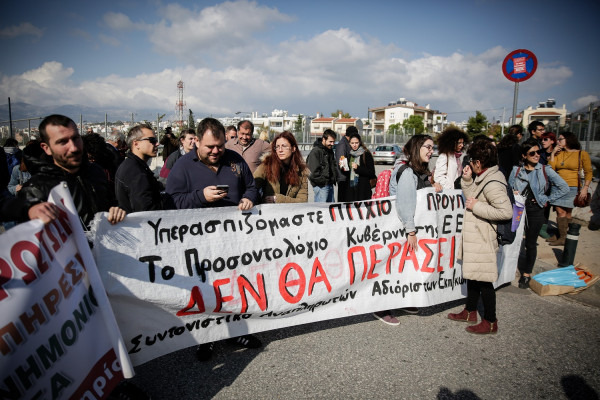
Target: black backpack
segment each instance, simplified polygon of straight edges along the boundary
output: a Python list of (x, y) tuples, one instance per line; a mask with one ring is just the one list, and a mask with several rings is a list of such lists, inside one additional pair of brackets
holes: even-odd
[[(494, 229), (497, 235), (497, 239), (499, 246), (508, 245), (513, 243), (516, 237), (516, 230), (514, 233), (512, 230), (512, 216), (510, 219), (495, 221), (497, 224), (497, 229)], [(513, 192), (509, 186), (500, 181), (494, 180), (490, 180), (484, 185), (475, 198), (477, 198), (483, 191), (486, 186), (491, 182), (498, 182), (505, 186), (507, 191), (507, 194), (511, 203), (511, 205), (515, 206), (515, 200)], [(488, 220), (488, 221), (493, 229), (493, 224)]]

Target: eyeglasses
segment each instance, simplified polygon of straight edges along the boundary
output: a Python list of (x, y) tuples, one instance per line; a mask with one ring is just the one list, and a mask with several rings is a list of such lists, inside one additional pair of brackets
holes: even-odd
[(158, 143), (158, 139), (155, 137), (147, 137), (137, 140), (140, 141), (148, 141), (152, 144), (154, 145)]
[(526, 154), (531, 157), (532, 157), (536, 155), (536, 154), (539, 155), (543, 152), (540, 150), (536, 150), (538, 151), (530, 151)]
[(543, 138), (542, 141), (550, 141), (553, 139), (546, 137), (548, 138)]
[(561, 141), (566, 139), (564, 137), (560, 137), (556, 140)]
[(433, 146), (431, 145), (424, 145), (421, 147), (428, 149), (428, 150), (432, 150), (433, 148)]
[(291, 148), (291, 146), (287, 145), (277, 145), (276, 147), (275, 145), (275, 150), (286, 150)]

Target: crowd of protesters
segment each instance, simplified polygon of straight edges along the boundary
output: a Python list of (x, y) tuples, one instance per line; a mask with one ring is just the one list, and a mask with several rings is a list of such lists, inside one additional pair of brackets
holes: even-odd
[[(255, 137), (252, 121), (242, 121), (236, 126), (225, 127), (216, 119), (206, 118), (194, 129), (182, 130), (178, 138), (169, 127), (160, 142), (152, 127), (144, 124), (131, 128), (126, 136), (113, 133), (106, 139), (92, 131), (81, 137), (75, 123), (66, 116), (50, 115), (40, 123), (40, 140), (32, 140), (21, 151), (15, 140), (7, 140), (1, 154), (2, 187), (0, 217), (6, 229), (21, 221), (37, 218), (47, 221), (57, 217), (57, 209), (47, 201), (48, 192), (60, 181), (67, 182), (83, 225), (86, 229), (96, 212), (108, 210), (110, 223), (118, 223), (130, 212), (157, 210), (235, 206), (245, 211), (260, 203), (295, 203), (308, 201), (308, 184), (313, 186), (314, 201), (333, 202), (337, 185), (337, 202), (369, 200), (377, 180), (373, 157), (354, 126), (349, 127), (335, 144), (337, 133), (329, 129), (316, 141), (305, 163), (294, 135), (286, 131), (275, 136), (271, 143)], [(558, 229), (549, 240), (551, 245), (563, 245), (576, 198), (588, 195), (592, 174), (590, 155), (582, 150), (575, 134), (546, 132), (543, 123), (536, 121), (527, 126), (529, 137), (524, 139), (521, 125), (512, 125), (498, 144), (486, 136), (471, 138), (464, 132), (451, 126), (438, 137), (439, 156), (432, 172), (429, 168), (435, 139), (427, 135), (414, 135), (404, 147), (405, 161), (396, 164), (389, 177), (389, 194), (396, 197), (397, 218), (405, 228), (408, 247), (415, 252), (417, 240), (414, 218), (418, 190), (432, 187), (436, 192), (459, 189), (463, 191), (466, 206), (461, 251), (463, 277), (467, 282), (467, 301), (463, 311), (447, 315), (450, 319), (474, 324), (478, 321), (476, 307), (479, 299), (483, 299), (484, 313), (481, 322), (466, 329), (472, 333), (495, 333), (498, 329), (493, 283), (497, 278), (496, 254), (498, 250), (495, 223), (512, 218), (513, 212), (507, 188), (525, 199), (525, 263), (520, 267), (519, 288), (528, 288), (536, 255), (537, 237), (546, 234), (550, 207), (556, 208)], [(151, 159), (158, 156), (159, 143), (163, 145), (163, 165), (158, 178), (148, 165)], [(261, 347), (260, 340), (250, 334), (234, 340), (243, 347)], [(400, 323), (390, 310), (374, 313), (377, 318), (391, 326)], [(211, 357), (212, 343), (198, 347), (197, 355), (202, 361)]]

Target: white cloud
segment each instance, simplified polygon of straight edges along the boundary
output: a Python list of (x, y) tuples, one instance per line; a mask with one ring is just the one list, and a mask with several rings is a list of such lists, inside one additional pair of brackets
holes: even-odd
[(110, 28), (115, 30), (134, 29), (145, 30), (158, 53), (176, 56), (182, 60), (205, 61), (212, 58), (219, 59), (227, 58), (229, 63), (235, 62), (235, 54), (238, 49), (247, 49), (251, 46), (260, 46), (253, 37), (255, 33), (267, 30), (274, 23), (290, 21), (292, 18), (279, 12), (277, 9), (259, 5), (255, 2), (244, 0), (240, 0), (233, 2), (229, 1), (200, 9), (189, 9), (175, 3), (165, 6), (158, 11), (162, 19), (155, 24), (135, 23), (127, 16), (121, 13), (109, 13), (104, 16), (104, 21)]
[(117, 39), (111, 36), (109, 36), (101, 33), (97, 35), (99, 36), (98, 37), (103, 43), (116, 47), (120, 45), (120, 41)]
[(597, 102), (599, 99), (599, 97), (595, 95), (589, 95), (578, 98), (574, 101), (573, 104), (577, 109), (588, 105), (593, 102)]
[(142, 23), (135, 23), (126, 15), (122, 13), (108, 12), (103, 17), (103, 22), (111, 29), (121, 31), (128, 31), (133, 30), (142, 29), (146, 26)]
[(41, 38), (43, 34), (43, 30), (34, 26), (28, 22), (24, 22), (19, 25), (7, 27), (1, 30), (0, 31), (0, 38), (14, 38), (20, 36), (24, 36), (29, 35), (33, 36), (37, 38)]
[[(493, 108), (512, 105), (513, 85), (501, 73), (501, 63), (508, 51), (498, 46), (479, 54), (456, 52), (447, 56), (424, 54), (411, 59), (397, 56), (403, 51), (395, 45), (367, 39), (347, 28), (322, 32), (307, 40), (288, 40), (274, 46), (245, 47), (234, 50), (244, 65), (231, 64), (223, 68), (188, 66), (128, 77), (112, 75), (79, 83), (72, 81), (73, 69), (56, 62), (49, 62), (37, 69), (15, 76), (2, 78), (0, 92), (29, 103), (42, 105), (61, 104), (78, 104), (97, 107), (121, 107), (128, 110), (155, 108), (173, 112), (177, 94), (175, 84), (181, 78), (185, 83), (184, 98), (190, 108), (199, 116), (206, 114), (223, 115), (240, 110), (268, 112), (275, 108), (286, 109), (293, 113), (326, 113), (341, 108), (358, 116), (365, 116), (367, 107), (380, 106), (402, 97), (445, 112)], [(548, 64), (539, 66), (535, 76), (523, 84), (536, 105), (538, 95), (565, 82), (573, 73), (568, 67)], [(242, 1), (208, 8), (196, 14), (187, 21), (214, 21), (217, 25), (222, 22), (218, 16), (223, 6), (257, 7), (254, 3)], [(191, 12), (179, 6), (171, 6), (164, 9), (165, 18), (182, 18)], [(171, 28), (165, 26), (167, 34)]]

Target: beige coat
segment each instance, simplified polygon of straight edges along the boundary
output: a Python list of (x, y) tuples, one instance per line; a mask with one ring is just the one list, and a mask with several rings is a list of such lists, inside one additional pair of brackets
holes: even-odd
[(269, 182), (266, 178), (265, 164), (261, 163), (254, 173), (254, 176), (257, 189), (262, 192), (262, 200), (267, 196), (276, 196), (275, 203), (291, 203), (308, 202), (308, 176), (310, 175), (310, 171), (306, 168), (300, 175), (300, 186), (294, 186), (288, 185), (287, 191), (286, 195), (280, 194), (280, 185), (279, 181), (275, 182)]
[(497, 166), (489, 168), (480, 175), (475, 177), (475, 180), (462, 178), (461, 183), (465, 198), (475, 197), (489, 180), (500, 181), (489, 183), (478, 197), (472, 211), (465, 210), (462, 238), (462, 268), (463, 278), (473, 280), (488, 282), (494, 282), (498, 279), (497, 259), (496, 254), (499, 247), (497, 241), (496, 224), (491, 225), (488, 221), (506, 220), (512, 217), (512, 206), (507, 194), (506, 186), (498, 182), (506, 183), (504, 176)]

